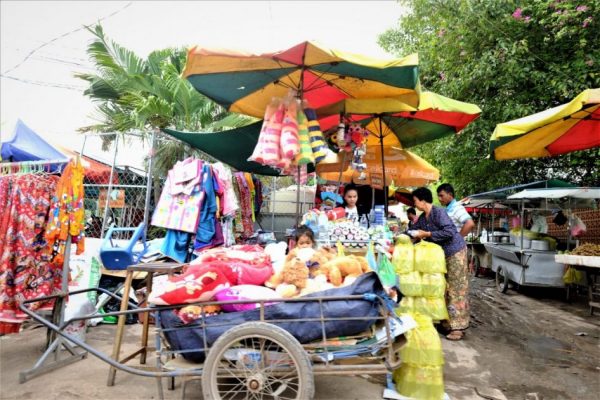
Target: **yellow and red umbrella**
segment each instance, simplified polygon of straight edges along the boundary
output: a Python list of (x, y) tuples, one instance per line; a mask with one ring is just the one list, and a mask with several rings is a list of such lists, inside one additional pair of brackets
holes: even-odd
[(194, 47), (189, 50), (187, 63), (183, 74), (196, 90), (231, 111), (262, 118), (268, 105), (274, 97), (284, 98), (292, 88), (315, 109), (348, 98), (366, 98), (403, 96), (403, 101), (414, 106), (418, 104), (419, 85), (418, 76), (418, 56), (414, 54), (401, 59), (387, 60), (380, 60), (327, 48), (314, 42), (304, 42), (289, 49), (272, 53), (254, 54), (223, 50), (216, 50)]
[(492, 157), (499, 160), (548, 157), (600, 146), (600, 88), (586, 90), (581, 93), (570, 102), (550, 109), (515, 120), (503, 123), (497, 125), (490, 140), (490, 149)]

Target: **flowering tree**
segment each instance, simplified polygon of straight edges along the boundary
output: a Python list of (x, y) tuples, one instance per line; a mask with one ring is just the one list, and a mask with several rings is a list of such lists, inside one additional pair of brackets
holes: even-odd
[(380, 45), (389, 52), (400, 54), (418, 52), (420, 56), (421, 80), (425, 88), (458, 99), (478, 104), (483, 110), (482, 116), (459, 135), (419, 146), (416, 151), (440, 168), (443, 180), (455, 184), (461, 196), (495, 187), (539, 179), (558, 178), (586, 185), (600, 185), (600, 151), (596, 149), (546, 159), (513, 161), (496, 161), (488, 159), (490, 137), (496, 124), (534, 113), (569, 101), (584, 89), (600, 86), (600, 0), (563, 0), (494, 1), (480, 0), (399, 0), (409, 10), (409, 14), (400, 20), (397, 28), (389, 30), (380, 36)]

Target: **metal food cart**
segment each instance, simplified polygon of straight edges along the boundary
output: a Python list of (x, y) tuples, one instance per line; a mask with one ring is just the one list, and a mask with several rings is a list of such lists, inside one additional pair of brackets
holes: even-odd
[[(499, 291), (505, 293), (511, 281), (523, 286), (540, 286), (564, 288), (565, 286), (563, 279), (565, 268), (563, 264), (555, 260), (556, 250), (541, 250), (531, 249), (524, 246), (525, 238), (521, 230), (521, 236), (516, 238), (515, 243), (488, 243), (484, 246), (492, 255), (492, 268), (496, 274), (496, 284)], [(569, 208), (576, 206), (596, 207), (596, 202), (600, 197), (600, 188), (547, 188), (545, 189), (527, 189), (515, 194), (508, 196), (506, 202), (518, 202), (520, 206), (521, 220), (524, 221), (525, 209), (549, 210), (559, 208)], [(571, 238), (567, 242), (568, 247)]]

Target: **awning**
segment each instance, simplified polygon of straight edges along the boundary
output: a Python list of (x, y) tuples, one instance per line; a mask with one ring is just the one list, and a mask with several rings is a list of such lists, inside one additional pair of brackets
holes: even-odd
[[(182, 132), (170, 129), (163, 129), (163, 132), (184, 142), (219, 161), (232, 167), (239, 171), (252, 173), (260, 175), (275, 176), (281, 175), (278, 170), (248, 160), (257, 144), (263, 121), (259, 121), (252, 124), (242, 127), (222, 132), (214, 133), (190, 132)], [(310, 164), (307, 172), (314, 172), (314, 167)]]
[(576, 185), (557, 179), (550, 180), (538, 181), (523, 184), (499, 188), (491, 191), (475, 194), (468, 196), (471, 199), (478, 199), (501, 200), (505, 199), (509, 196), (523, 190), (527, 189), (550, 188), (575, 188)]
[(12, 135), (6, 141), (2, 142), (0, 152), (3, 161), (10, 162), (34, 161), (47, 160), (64, 160), (66, 164), (69, 160), (66, 156), (47, 142), (20, 120), (18, 120)]
[(587, 199), (600, 199), (600, 188), (574, 188), (570, 189), (560, 188), (553, 188), (549, 189), (532, 189), (524, 190), (518, 193), (508, 196), (508, 199), (560, 199), (564, 198)]

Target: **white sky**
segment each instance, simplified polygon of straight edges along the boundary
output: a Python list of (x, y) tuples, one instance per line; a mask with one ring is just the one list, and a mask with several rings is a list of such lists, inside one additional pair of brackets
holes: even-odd
[[(74, 132), (80, 127), (92, 124), (93, 106), (90, 100), (81, 94), (85, 84), (72, 76), (74, 72), (92, 72), (85, 50), (92, 35), (84, 29), (68, 33), (121, 10), (101, 22), (108, 37), (144, 57), (151, 51), (165, 47), (199, 45), (207, 47), (235, 48), (249, 51), (260, 52), (284, 49), (305, 40), (315, 40), (334, 48), (384, 58), (390, 58), (376, 43), (377, 36), (396, 24), (404, 9), (394, 1), (133, 1), (2, 1), (0, 3), (0, 105), (1, 139), (10, 135), (18, 117), (39, 134), (52, 142), (77, 150), (81, 149), (82, 138)], [(13, 69), (35, 48), (57, 37), (54, 41), (38, 50), (19, 66)], [(17, 81), (6, 76), (29, 82)]]

